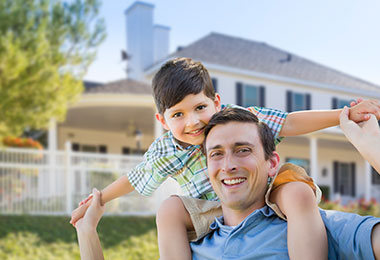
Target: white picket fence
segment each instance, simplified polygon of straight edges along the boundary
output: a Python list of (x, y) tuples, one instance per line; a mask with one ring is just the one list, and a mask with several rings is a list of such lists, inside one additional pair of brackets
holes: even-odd
[[(142, 160), (142, 156), (129, 156), (73, 152), (67, 147), (66, 151), (57, 151), (51, 152), (47, 150), (40, 151), (29, 149), (8, 148), (0, 150), (0, 214), (27, 214), (70, 215), (72, 211), (82, 199), (86, 198), (94, 186), (100, 190), (121, 176), (125, 174)], [(145, 197), (134, 192), (106, 204), (106, 214), (147, 215), (151, 215), (155, 213), (160, 203), (171, 194), (178, 193), (178, 185), (174, 182), (167, 181), (152, 197)]]

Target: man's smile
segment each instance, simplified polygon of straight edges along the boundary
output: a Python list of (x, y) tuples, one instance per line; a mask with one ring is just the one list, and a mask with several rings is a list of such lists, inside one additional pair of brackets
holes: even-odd
[(246, 181), (246, 178), (242, 177), (234, 177), (236, 178), (232, 178), (224, 179), (223, 178), (222, 183), (229, 186), (232, 186), (240, 184)]

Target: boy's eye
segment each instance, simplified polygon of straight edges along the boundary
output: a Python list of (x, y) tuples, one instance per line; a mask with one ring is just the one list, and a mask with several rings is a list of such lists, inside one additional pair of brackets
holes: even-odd
[(181, 112), (177, 112), (179, 113), (176, 113), (171, 117), (176, 118), (180, 117), (184, 114)]
[(199, 107), (198, 105), (196, 109), (197, 111), (202, 110), (206, 108), (206, 105), (200, 105)]

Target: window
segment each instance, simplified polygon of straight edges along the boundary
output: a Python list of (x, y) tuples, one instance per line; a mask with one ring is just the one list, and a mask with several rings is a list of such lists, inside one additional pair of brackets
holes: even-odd
[(302, 167), (303, 168), (304, 168), (307, 174), (310, 175), (310, 161), (308, 159), (294, 158), (286, 158), (286, 162), (288, 163), (292, 163)]
[(122, 153), (123, 155), (127, 155), (131, 154), (131, 149), (128, 147), (122, 147)]
[(334, 193), (338, 193), (342, 195), (350, 196), (354, 197), (355, 195), (355, 185), (356, 187), (355, 178), (355, 163), (343, 163), (335, 161), (333, 166), (334, 172)]
[(288, 112), (290, 112), (302, 110), (310, 110), (311, 108), (311, 96), (310, 94), (287, 91), (287, 108)]
[(265, 87), (263, 86), (257, 86), (246, 84), (240, 83), (236, 83), (236, 104), (237, 104), (244, 107), (255, 106), (259, 106), (264, 107), (265, 105)]
[(336, 109), (343, 108), (345, 106), (351, 107), (350, 106), (350, 102), (354, 100), (350, 100), (335, 98), (333, 98), (332, 101), (332, 109)]
[(372, 174), (371, 172), (372, 178), (372, 184), (376, 185), (380, 185), (380, 176), (374, 168), (372, 166)]
[(107, 146), (105, 145), (101, 145), (97, 146), (95, 145), (81, 144), (77, 143), (73, 143), (72, 146), (72, 150), (77, 152), (81, 151), (82, 152), (99, 153), (107, 153)]

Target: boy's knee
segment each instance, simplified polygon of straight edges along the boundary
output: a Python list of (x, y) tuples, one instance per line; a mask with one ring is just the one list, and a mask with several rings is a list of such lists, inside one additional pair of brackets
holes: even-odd
[(314, 207), (317, 205), (316, 196), (314, 192), (311, 187), (307, 184), (303, 182), (292, 182), (285, 184), (283, 188), (286, 189), (283, 193), (286, 197), (285, 199), (288, 203), (292, 203), (295, 207), (303, 208)]
[(158, 210), (156, 216), (156, 221), (157, 225), (159, 225), (165, 223), (169, 223), (172, 221), (181, 219), (181, 216), (184, 216), (187, 212), (180, 198), (176, 196), (172, 196), (167, 199), (163, 201)]

